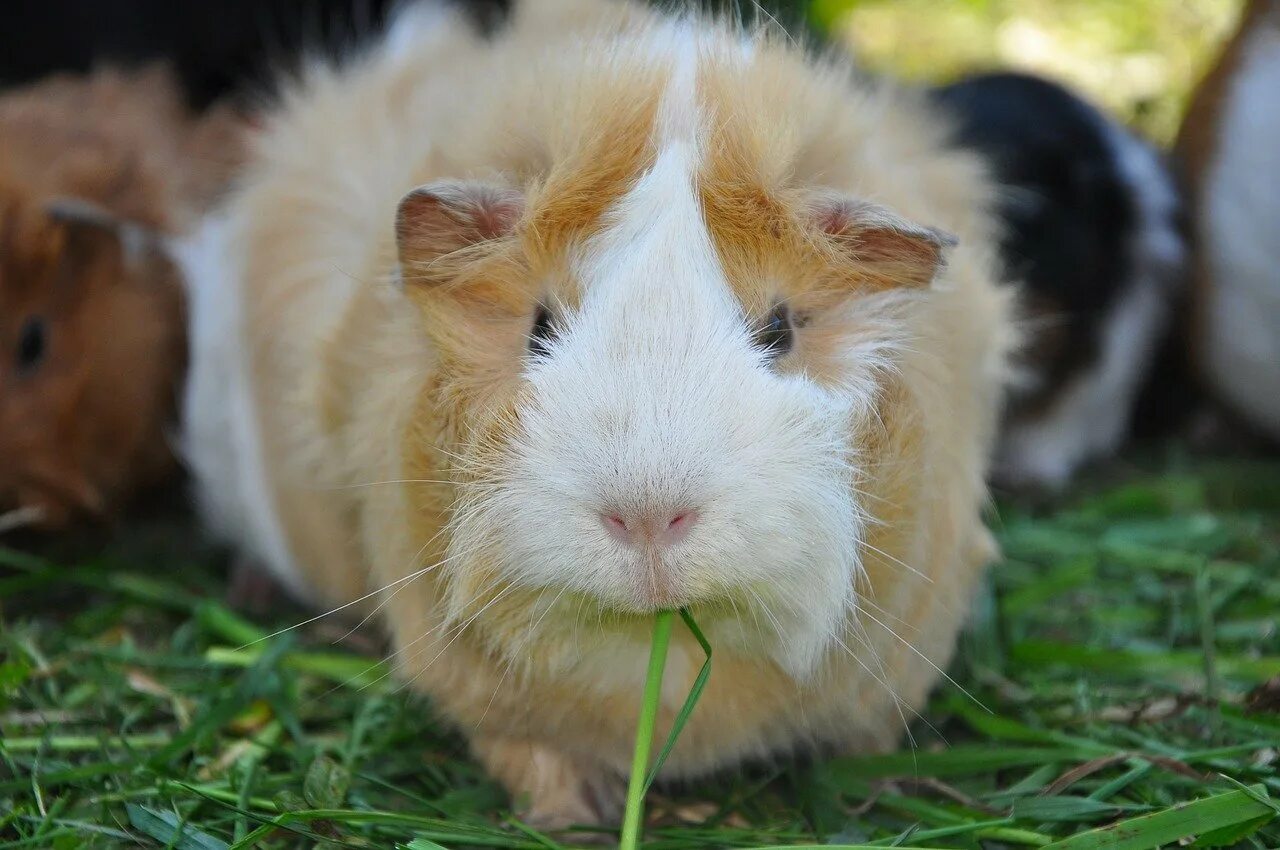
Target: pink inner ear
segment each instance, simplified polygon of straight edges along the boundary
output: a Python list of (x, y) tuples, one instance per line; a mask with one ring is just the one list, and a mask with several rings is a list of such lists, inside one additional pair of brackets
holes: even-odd
[(850, 227), (851, 221), (847, 206), (841, 203), (837, 203), (821, 207), (815, 211), (814, 223), (821, 231), (830, 235), (841, 235)]
[(474, 211), (474, 221), (476, 229), (482, 239), (488, 240), (507, 235), (514, 230), (521, 212), (522, 206), (517, 198), (511, 195), (503, 196), (496, 196), (482, 199)]
[(817, 199), (810, 209), (811, 221), (820, 231), (833, 238), (837, 246), (848, 253), (850, 261), (890, 285), (927, 286), (944, 262), (943, 251), (956, 244), (955, 238), (944, 232), (917, 224), (881, 206), (851, 198), (828, 195)]
[(510, 234), (515, 228), (523, 208), (523, 199), (518, 190), (479, 182), (442, 181), (414, 189), (402, 199), (397, 213), (396, 226), (397, 243), (402, 262), (423, 263), (470, 246)]

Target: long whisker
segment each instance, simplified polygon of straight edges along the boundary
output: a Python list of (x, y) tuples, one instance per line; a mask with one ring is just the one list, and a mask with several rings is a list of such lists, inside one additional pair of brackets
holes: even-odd
[[(518, 658), (531, 643), (538, 627), (568, 589), (567, 585), (559, 591), (536, 621), (531, 620), (531, 626), (527, 629), (525, 639), (513, 655)], [(504, 666), (504, 670), (484, 710), (476, 723), (474, 728), (478, 729), (485, 719), (510, 671), (514, 668), (516, 662), (513, 656)], [(538, 602), (546, 592), (545, 591), (539, 593)]]
[(363, 482), (323, 487), (317, 489), (328, 491), (332, 491), (364, 488), (388, 485), (405, 484), (430, 484), (453, 485), (460, 482), (450, 480), (436, 479), (391, 479), (381, 481)]
[(895, 631), (864, 608), (859, 611), (864, 614), (875, 623), (883, 628), (926, 663), (949, 683), (960, 691), (963, 695), (985, 711), (994, 714), (992, 710), (979, 700), (935, 663), (921, 652), (908, 641), (899, 636)]
[(931, 584), (934, 582), (933, 578), (927, 575), (898, 558), (872, 545), (864, 540), (861, 545), (873, 552), (900, 566), (922, 579)]
[(864, 606), (870, 606), (880, 613), (888, 619), (914, 632), (919, 633), (920, 628), (901, 617), (893, 614), (883, 607), (878, 605), (868, 596), (862, 594), (858, 594), (858, 605), (860, 608)]
[[(487, 610), (517, 587), (513, 584), (509, 584), (492, 599), (467, 619), (456, 625), (453, 636), (434, 656), (405, 682), (400, 688), (396, 689), (396, 694), (417, 680), (419, 676), (428, 669), (452, 646), (471, 624)], [(421, 651), (413, 657), (421, 655)]]
[(245, 649), (285, 633), (308, 625), (351, 607), (399, 585), (413, 580), (435, 568), (435, 563), (395, 580), (384, 586), (369, 592), (362, 596), (305, 620), (281, 629), (242, 645), (238, 649)]
[[(410, 582), (403, 582), (384, 598), (362, 619), (340, 638), (336, 639), (333, 643), (338, 643), (345, 640), (364, 626), (386, 606), (393, 600), (395, 596), (408, 586)], [(415, 573), (415, 577), (420, 577), (430, 571), (434, 570), (455, 559), (468, 557), (481, 547), (476, 546), (470, 550), (456, 552), (437, 561), (433, 564)], [(416, 561), (446, 529), (442, 528), (417, 551), (411, 561)]]
[(907, 739), (914, 753), (917, 743), (911, 729), (905, 713), (910, 712), (913, 717), (924, 720), (918, 711), (906, 704), (889, 683), (882, 664), (873, 649), (866, 643), (861, 644), (871, 650), (872, 654), (876, 659), (876, 666), (882, 671), (878, 674), (867, 665), (838, 635), (833, 633), (831, 637), (842, 650), (868, 675), (885, 689), (893, 703), (896, 711), (900, 718)]
[[(417, 637), (400, 646), (377, 661), (373, 662), (359, 673), (345, 680), (341, 683), (318, 695), (313, 702), (320, 700), (341, 689), (348, 686), (383, 665), (388, 665), (401, 654), (425, 640), (441, 628), (446, 627), (447, 623), (443, 621)], [(359, 690), (363, 690), (373, 686), (391, 676), (391, 669), (384, 672), (362, 686)], [(493, 589), (496, 582), (477, 593), (476, 599)], [(414, 654), (410, 661), (418, 656)]]

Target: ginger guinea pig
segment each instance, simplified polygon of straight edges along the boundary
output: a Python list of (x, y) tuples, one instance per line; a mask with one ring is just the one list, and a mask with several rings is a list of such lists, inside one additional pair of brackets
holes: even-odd
[(159, 481), (173, 466), (168, 440), (176, 409), (176, 385), (185, 361), (182, 327), (184, 313), (174, 267), (140, 230), (91, 208), (26, 205), (12, 201), (0, 211), (0, 333), (4, 356), (0, 371), (0, 497), (15, 522), (54, 529), (76, 518), (103, 517), (134, 489)]
[(1211, 392), (1271, 439), (1280, 441), (1280, 144), (1277, 140), (1280, 129), (1280, 0), (1250, 0), (1236, 32), (1194, 96), (1177, 143), (1186, 169), (1190, 193), (1195, 263), (1191, 348), (1196, 365)]
[(76, 518), (110, 516), (136, 491), (163, 478), (175, 467), (169, 439), (177, 418), (178, 383), (186, 361), (183, 296), (164, 239), (182, 227), (226, 179), (236, 137), (227, 115), (198, 120), (188, 113), (166, 71), (158, 68), (135, 73), (104, 71), (88, 77), (59, 77), (0, 96), (0, 509), (6, 526), (29, 524), (55, 529)]
[(1094, 107), (1056, 83), (1030, 75), (1006, 72), (977, 75), (934, 90), (933, 95), (956, 122), (955, 141), (986, 156), (1000, 185), (1001, 249), (1005, 274), (1019, 284), (1026, 343), (1017, 360), (1018, 379), (1012, 386), (994, 471), (997, 481), (1013, 486), (1061, 486), (1084, 463), (1116, 453), (1130, 433), (1130, 421), (1184, 292), (1186, 247), (1178, 222), (1182, 204), (1172, 175), (1153, 148)]
[[(841, 61), (811, 58), (783, 38), (620, 3), (526, 3), (493, 42), (483, 43), (452, 13), (418, 8), (396, 22), (385, 45), (350, 67), (317, 69), (283, 102), (234, 196), (183, 253), (192, 287), (193, 369), (185, 401), (186, 445), (209, 523), (315, 604), (379, 603), (399, 674), (469, 735), (479, 760), (545, 825), (610, 820), (630, 757), (654, 611), (690, 607), (718, 652), (712, 679), (662, 774), (680, 778), (799, 749), (860, 753), (890, 749), (948, 661), (974, 585), (995, 549), (980, 516), (1011, 331), (1008, 293), (998, 285), (991, 188), (976, 157), (947, 147), (946, 128), (917, 95), (861, 86)], [(701, 662), (697, 644), (678, 635), (668, 665), (660, 726), (669, 726)]]

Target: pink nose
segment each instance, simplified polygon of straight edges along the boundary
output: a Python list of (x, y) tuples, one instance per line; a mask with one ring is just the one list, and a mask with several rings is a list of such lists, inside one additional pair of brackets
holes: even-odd
[(634, 546), (662, 548), (675, 545), (684, 539), (698, 519), (698, 511), (690, 509), (672, 512), (668, 511), (632, 512), (606, 512), (601, 514), (606, 529), (621, 542)]

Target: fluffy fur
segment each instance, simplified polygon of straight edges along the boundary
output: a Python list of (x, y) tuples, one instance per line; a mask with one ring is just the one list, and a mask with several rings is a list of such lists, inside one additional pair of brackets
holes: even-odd
[(1280, 109), (1274, 95), (1280, 83), (1280, 4), (1272, 0), (1254, 0), (1247, 5), (1240, 28), (1194, 98), (1179, 140), (1194, 198), (1193, 213), (1197, 276), (1193, 343), (1198, 364), (1212, 391), (1270, 437), (1280, 440), (1280, 241), (1280, 206), (1275, 175), (1280, 172), (1280, 155), (1275, 141), (1280, 130)]
[(157, 68), (135, 73), (104, 71), (88, 77), (58, 77), (0, 97), (0, 380), (0, 506), (51, 528), (82, 516), (111, 514), (131, 495), (174, 469), (168, 434), (175, 421), (177, 386), (185, 361), (183, 297), (162, 240), (186, 226), (224, 184), (237, 152), (238, 120), (221, 112), (199, 121), (187, 111), (167, 70)]
[[(395, 643), (398, 672), (471, 735), (478, 757), (547, 824), (605, 819), (630, 750), (653, 610), (689, 605), (718, 649), (709, 688), (664, 770), (676, 777), (810, 746), (860, 752), (890, 748), (948, 660), (975, 581), (995, 548), (981, 521), (986, 466), (1011, 337), (1007, 293), (997, 286), (988, 181), (976, 159), (945, 147), (944, 130), (912, 95), (857, 86), (841, 63), (811, 60), (782, 39), (598, 0), (527, 3), (497, 40), (484, 44), (451, 12), (402, 18), (389, 43), (418, 49), (377, 51), (344, 70), (316, 69), (270, 123), (245, 181), (215, 229), (226, 266), (200, 275), (214, 299), (239, 299), (196, 316), (197, 337), (229, 341), (195, 364), (186, 411), (206, 505), (220, 506), (219, 526), (327, 605), (378, 603)], [(696, 670), (698, 647), (681, 636), (673, 646), (660, 724), (669, 724)], [(782, 304), (795, 324), (793, 349), (773, 356), (758, 343), (760, 328)], [(630, 545), (614, 532), (631, 525), (688, 523), (672, 544)], [(235, 428), (206, 427), (231, 411)]]

